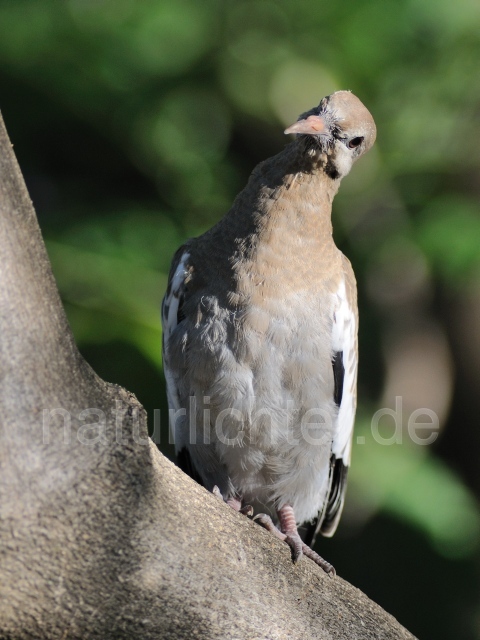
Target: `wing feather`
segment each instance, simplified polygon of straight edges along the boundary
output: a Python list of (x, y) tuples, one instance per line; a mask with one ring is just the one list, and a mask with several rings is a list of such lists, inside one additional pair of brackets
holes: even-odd
[[(170, 337), (175, 329), (184, 317), (183, 310), (183, 305), (185, 300), (186, 288), (185, 282), (189, 274), (188, 267), (188, 262), (189, 256), (188, 245), (183, 245), (176, 253), (173, 259), (170, 271), (167, 290), (162, 302), (162, 322), (163, 334), (162, 338), (163, 350), (163, 365), (166, 382), (167, 396), (169, 408), (175, 412), (179, 410), (182, 406), (178, 391), (176, 379), (170, 365), (168, 346)], [(175, 433), (172, 433), (173, 437), (175, 441)]]
[(345, 276), (336, 292), (337, 302), (334, 314), (332, 332), (332, 363), (334, 378), (334, 399), (339, 409), (332, 444), (330, 464), (328, 497), (318, 518), (306, 531), (305, 542), (312, 546), (318, 533), (328, 537), (333, 535), (337, 527), (343, 509), (348, 471), (351, 454), (351, 447), (356, 406), (356, 389), (358, 350), (357, 343), (357, 310), (355, 281), (350, 264), (345, 257)]

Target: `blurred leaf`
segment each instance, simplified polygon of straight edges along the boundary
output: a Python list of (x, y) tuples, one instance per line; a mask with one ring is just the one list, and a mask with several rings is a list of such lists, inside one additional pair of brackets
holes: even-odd
[(369, 420), (364, 416), (357, 424), (355, 433), (354, 462), (351, 469), (352, 499), (367, 509), (384, 509), (416, 526), (426, 534), (439, 551), (449, 557), (470, 556), (480, 546), (480, 512), (475, 499), (455, 473), (436, 457), (428, 446), (414, 445), (403, 433), (403, 443), (387, 445), (376, 441), (372, 433)]
[(127, 211), (119, 211), (110, 216), (104, 215), (72, 225), (67, 231), (54, 239), (62, 244), (112, 258), (118, 258), (127, 262), (168, 273), (172, 257), (175, 251), (186, 239), (175, 224), (165, 216), (153, 211), (138, 208)]
[(285, 63), (280, 66), (272, 77), (270, 88), (270, 101), (273, 108), (285, 126), (292, 124), (307, 107), (301, 105), (309, 105), (313, 106), (319, 103), (321, 98), (341, 88), (338, 81), (328, 69), (319, 64), (315, 64), (307, 60), (296, 59), (291, 55)]
[(462, 281), (480, 267), (480, 207), (477, 203), (461, 197), (450, 197), (433, 200), (422, 213), (419, 223), (418, 238), (427, 256), (432, 262), (437, 270), (452, 284)]
[[(153, 270), (127, 259), (80, 249), (53, 241), (48, 241), (47, 246), (53, 269), (62, 297), (72, 305), (72, 323), (77, 340), (81, 343), (100, 342), (120, 338), (135, 345), (158, 366), (160, 362), (161, 340), (160, 315), (160, 305), (163, 294), (166, 289), (167, 274)], [(75, 310), (76, 306), (84, 311)]]

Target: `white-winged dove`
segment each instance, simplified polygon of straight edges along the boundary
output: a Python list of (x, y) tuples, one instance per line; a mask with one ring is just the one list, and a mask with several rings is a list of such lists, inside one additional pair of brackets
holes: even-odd
[[(348, 91), (339, 91), (323, 99), (318, 106), (305, 113), (284, 132), (297, 134), (295, 140), (277, 155), (259, 164), (224, 218), (202, 236), (189, 240), (174, 256), (162, 309), (164, 337), (164, 362), (171, 421), (179, 464), (186, 472), (238, 510), (251, 513), (251, 505), (276, 517), (279, 529), (265, 512), (257, 516), (263, 524), (291, 546), (294, 562), (304, 553), (333, 576), (334, 568), (311, 549), (316, 534), (334, 535), (343, 506), (356, 405), (358, 315), (355, 278), (349, 260), (338, 250), (332, 238), (331, 207), (341, 181), (356, 160), (373, 145), (377, 131), (372, 116), (358, 98)], [(311, 522), (305, 541), (300, 538), (296, 524)]]

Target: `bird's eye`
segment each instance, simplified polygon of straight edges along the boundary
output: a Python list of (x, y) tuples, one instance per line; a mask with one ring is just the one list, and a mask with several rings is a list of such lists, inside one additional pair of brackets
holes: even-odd
[(348, 147), (352, 149), (356, 148), (363, 142), (364, 138), (365, 137), (360, 136), (358, 137), (352, 138), (348, 143)]

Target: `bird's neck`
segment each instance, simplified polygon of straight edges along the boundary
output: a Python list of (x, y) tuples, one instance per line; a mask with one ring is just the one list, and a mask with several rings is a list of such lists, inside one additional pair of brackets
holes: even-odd
[(193, 244), (190, 250), (201, 259), (203, 277), (218, 280), (218, 290), (225, 293), (224, 305), (239, 306), (247, 304), (260, 295), (262, 299), (284, 297), (299, 290), (317, 286), (320, 280), (327, 280), (341, 258), (332, 238), (331, 208), (333, 199), (339, 187), (340, 179), (328, 174), (328, 159), (305, 154), (305, 148), (297, 141), (284, 149), (281, 153), (257, 166), (244, 189), (237, 197), (227, 215)]
[(298, 141), (285, 148), (282, 152), (257, 166), (243, 191), (239, 194), (230, 211), (224, 219), (225, 228), (236, 237), (236, 241), (244, 252), (254, 251), (257, 244), (269, 244), (281, 251), (286, 251), (288, 242), (289, 251), (305, 249), (305, 243), (320, 245), (333, 244), (331, 219), (332, 201), (339, 187), (340, 179), (332, 174), (328, 167), (329, 158), (314, 151), (306, 153), (302, 141)]

